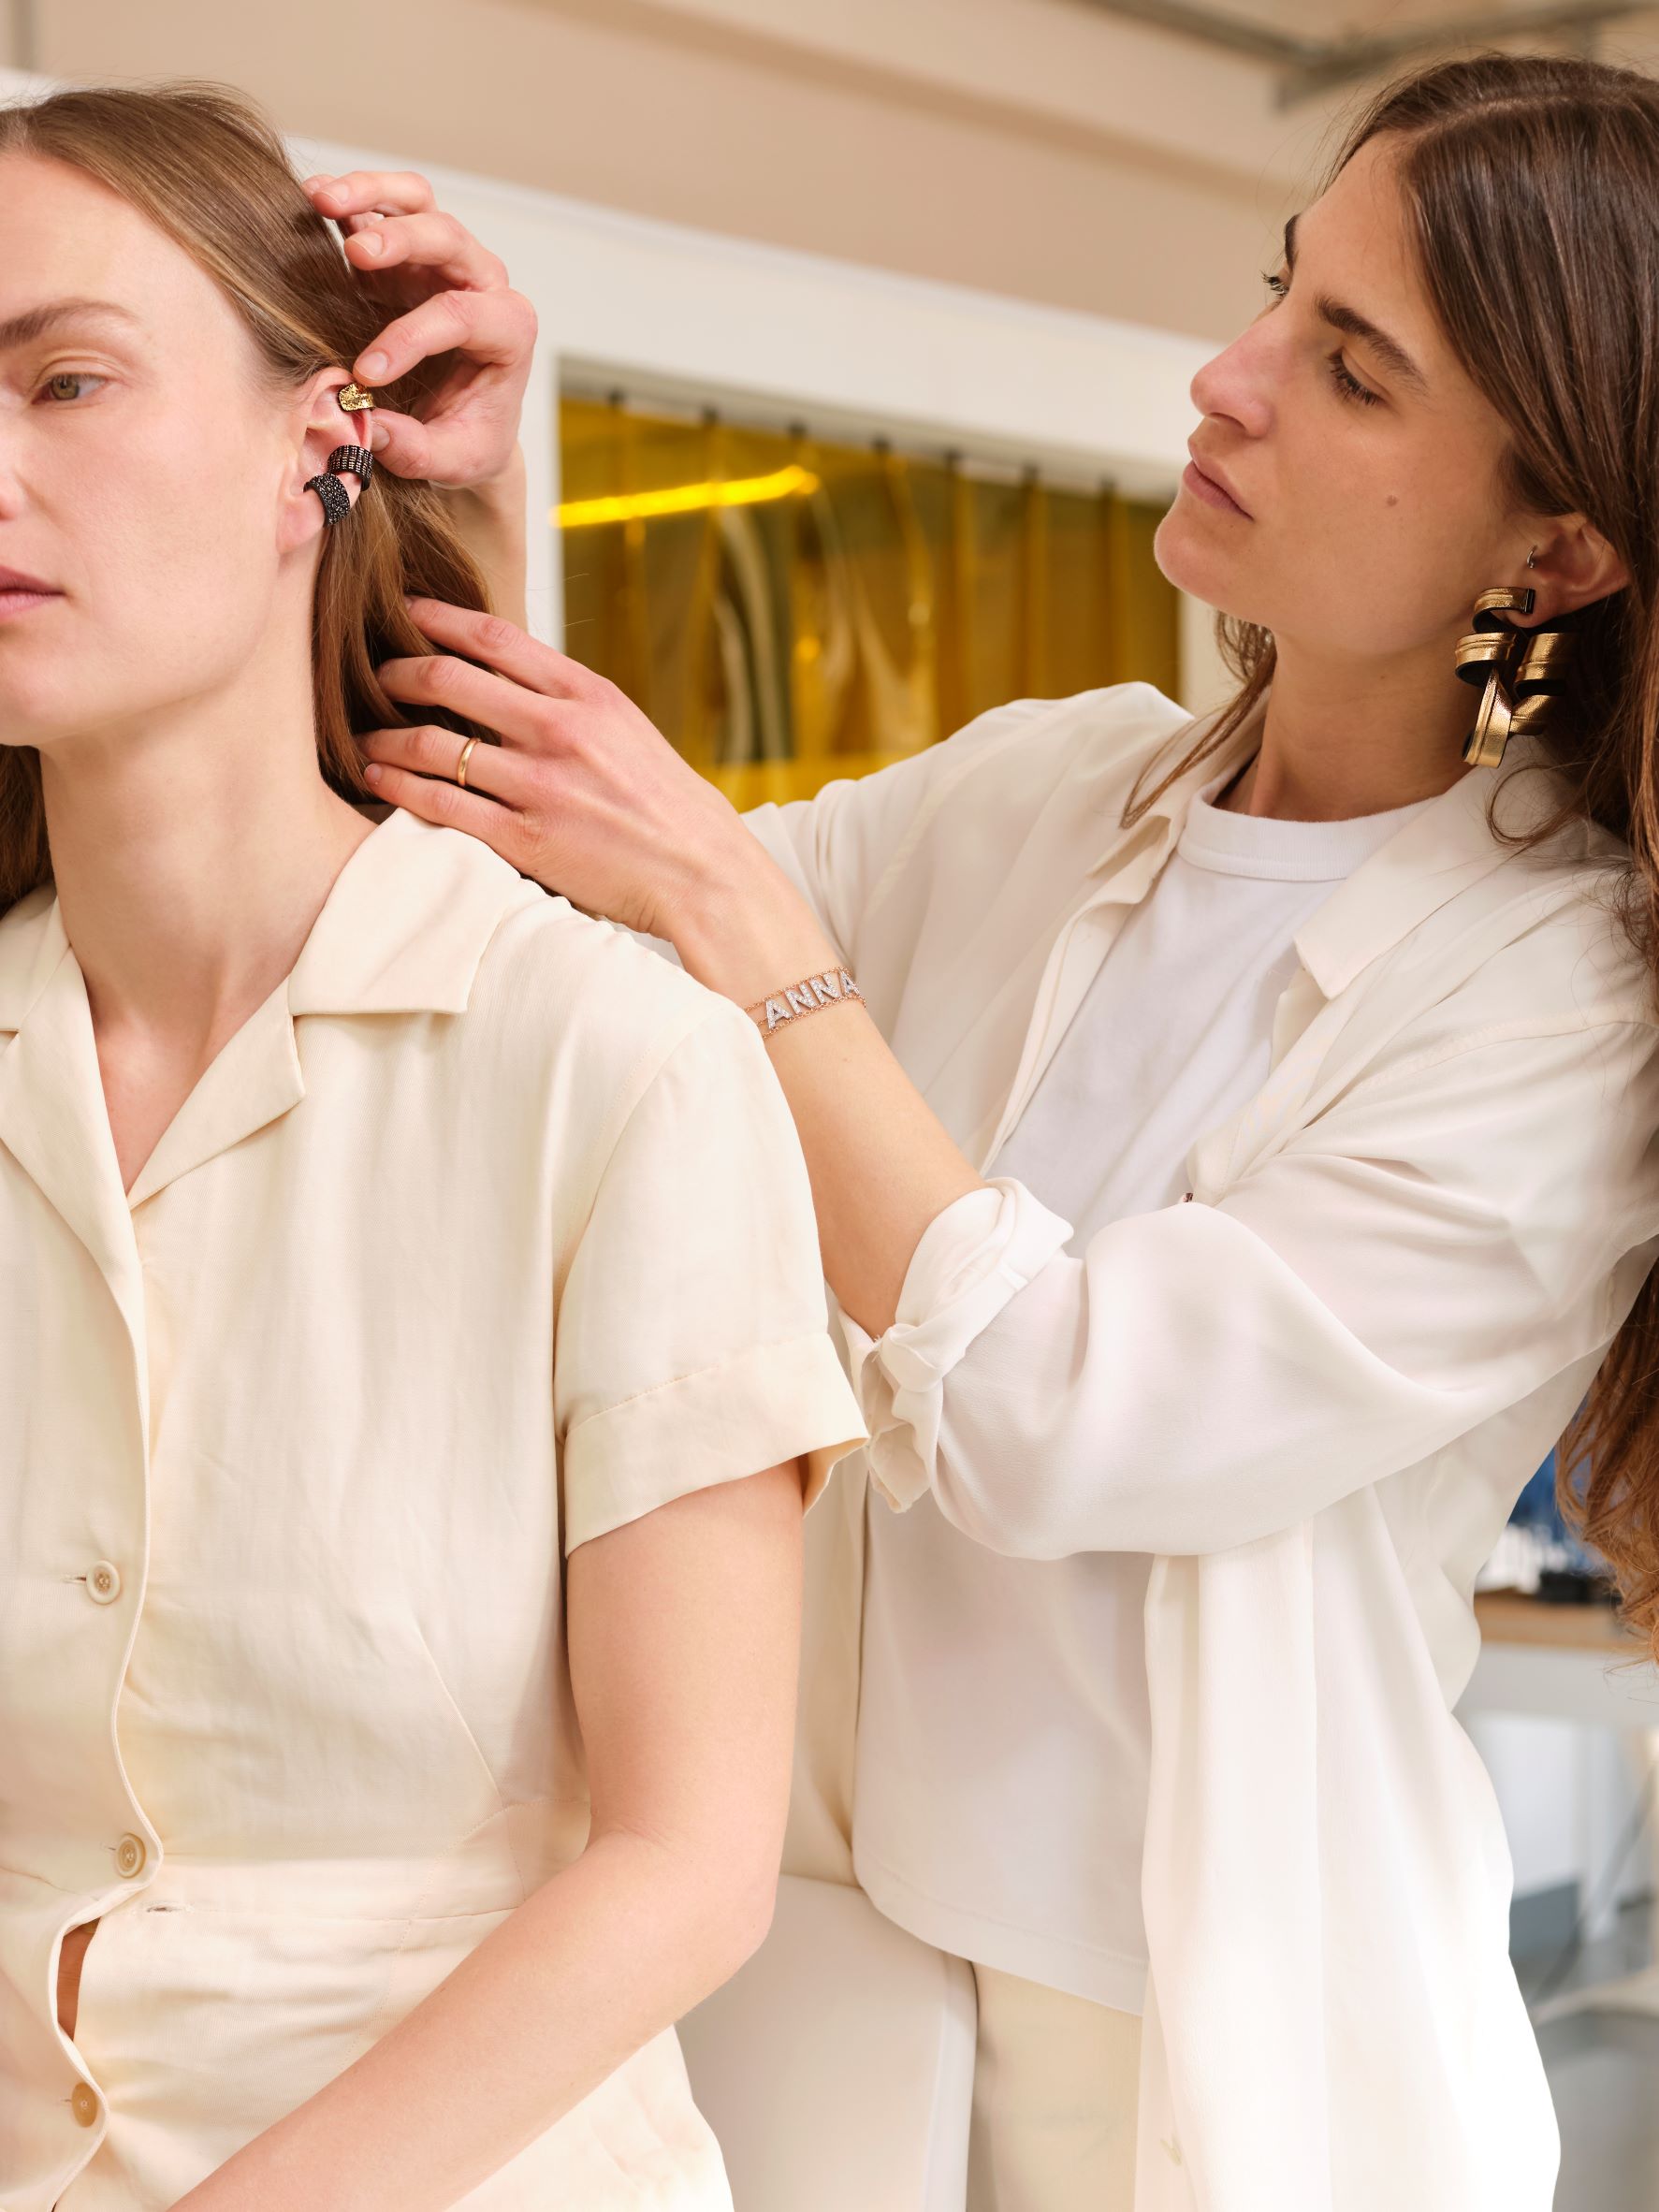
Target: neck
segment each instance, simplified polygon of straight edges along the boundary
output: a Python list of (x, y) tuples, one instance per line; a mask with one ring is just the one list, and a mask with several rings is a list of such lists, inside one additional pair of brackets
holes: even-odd
[(1452, 674), (1450, 648), (1437, 644), (1426, 653), (1370, 662), (1316, 660), (1281, 642), (1265, 709), (1259, 750), (1222, 803), (1230, 810), (1288, 820), (1341, 820), (1387, 811), (1439, 794), (1466, 774), (1461, 743), (1474, 718), (1476, 695)]
[(228, 688), (55, 745), (41, 757), (47, 823), (62, 920), (85, 978), (95, 1029), (141, 1035), (203, 1065), (290, 971), (337, 873), (372, 825), (325, 784), (317, 764), (309, 666), (291, 667), (278, 682), (258, 657)]

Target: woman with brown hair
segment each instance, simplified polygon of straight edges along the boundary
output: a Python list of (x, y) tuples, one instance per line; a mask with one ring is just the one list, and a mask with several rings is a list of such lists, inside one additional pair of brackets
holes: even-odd
[(1547, 2084), (1506, 1950), (1510, 1870), (1493, 1793), (1452, 1712), (1478, 1648), (1470, 1591), (1521, 1487), (1589, 1396), (1564, 1461), (1639, 1630), (1659, 1626), (1659, 86), (1584, 61), (1492, 55), (1445, 64), (1387, 88), (1353, 123), (1319, 194), (1289, 227), (1261, 314), (1195, 377), (1193, 459), (1156, 541), (1165, 575), (1221, 611), (1241, 689), (1197, 721), (1144, 684), (997, 710), (913, 761), (740, 821), (613, 690), (561, 657), (435, 605), (417, 611), (427, 638), (488, 666), (401, 660), (381, 673), (406, 710), (436, 698), (487, 720), (505, 740), (461, 793), (445, 733), (401, 728), (373, 741), (379, 790), (425, 817), (468, 828), (579, 902), (668, 940), (695, 976), (758, 1012), (809, 1161), (828, 1279), (869, 1428), (861, 1658), (842, 1715), (856, 1742), (850, 1866), (884, 1913), (974, 1966), (981, 2004), (969, 2199), (976, 2212), (1546, 2212), (1558, 2158)]
[[(365, 804), (361, 736), (392, 711), (374, 662), (420, 648), (406, 591), (482, 609), (481, 581), (433, 489), (371, 463), (354, 366), (408, 370), (436, 333), (452, 351), (393, 383), (383, 454), (469, 483), (505, 464), (519, 302), (454, 297), (491, 272), (408, 179), (300, 187), (269, 127), (229, 95), (179, 89), (68, 92), (0, 113), (0, 2198), (8, 2212), (571, 2205), (731, 2212), (720, 2147), (692, 2103), (672, 2023), (751, 1952), (768, 1925), (787, 1795), (803, 1511), (861, 1422), (829, 1339), (806, 1171), (759, 1037), (723, 999), (530, 882), (475, 841)], [(389, 197), (383, 246), (350, 258), (401, 269), (389, 332), (319, 210), (357, 232)]]

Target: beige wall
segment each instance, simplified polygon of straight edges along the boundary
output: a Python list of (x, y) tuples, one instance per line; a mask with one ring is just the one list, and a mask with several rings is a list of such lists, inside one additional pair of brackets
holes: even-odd
[(1057, 0), (401, 0), (392, 8), (301, 0), (277, 9), (228, 0), (27, 0), (34, 21), (34, 66), (51, 75), (139, 77), (180, 73), (231, 80), (261, 96), (287, 129), (393, 151), (646, 213), (1200, 336), (1226, 337), (1260, 302), (1259, 269), (1323, 116), (1276, 113), (1263, 72)]
[[(393, 8), (325, 0), (0, 0), (13, 64), (67, 76), (198, 75), (230, 80), (262, 97), (288, 130), (390, 151), (650, 215), (1207, 339), (1226, 339), (1261, 304), (1260, 268), (1286, 213), (1304, 196), (1341, 99), (1280, 109), (1266, 67), (1067, 0), (399, 0)], [(1614, 26), (1603, 51), (1650, 64), (1659, 56), (1651, 20)], [(1305, 33), (1314, 27), (1292, 0), (1252, 0), (1248, 12)], [(1467, 16), (1477, 0), (1437, 9)]]

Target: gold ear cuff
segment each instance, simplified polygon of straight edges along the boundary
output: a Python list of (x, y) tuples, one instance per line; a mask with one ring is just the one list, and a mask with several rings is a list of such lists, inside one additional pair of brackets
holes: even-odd
[(352, 413), (371, 409), (375, 404), (374, 394), (368, 388), (354, 382), (342, 386), (338, 394), (338, 403), (344, 412)]

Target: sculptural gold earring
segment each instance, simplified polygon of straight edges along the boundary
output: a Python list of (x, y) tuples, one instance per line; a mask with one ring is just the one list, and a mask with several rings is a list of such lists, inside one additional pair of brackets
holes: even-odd
[(1458, 640), (1454, 667), (1461, 679), (1484, 688), (1474, 724), (1463, 742), (1463, 759), (1474, 766), (1496, 766), (1502, 760), (1510, 736), (1547, 728), (1553, 700), (1567, 688), (1578, 641), (1571, 632), (1541, 625), (1535, 629), (1517, 628), (1503, 619), (1506, 613), (1531, 615), (1536, 597), (1533, 587), (1497, 587), (1481, 593), (1474, 604), (1471, 631)]

